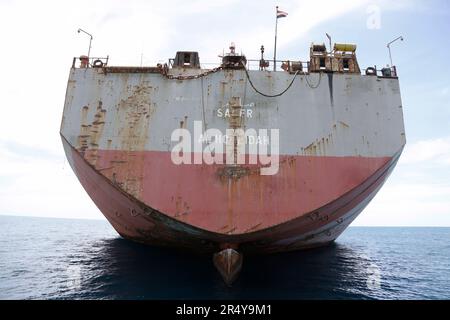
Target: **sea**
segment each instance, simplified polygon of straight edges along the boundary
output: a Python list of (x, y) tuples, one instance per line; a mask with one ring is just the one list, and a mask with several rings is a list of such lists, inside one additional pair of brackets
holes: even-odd
[(332, 245), (322, 248), (280, 254), (245, 256), (241, 276), (231, 287), (226, 286), (215, 269), (210, 255), (202, 255), (171, 249), (146, 246), (122, 239), (106, 221), (24, 217), (0, 216), (0, 299), (209, 299), (365, 299), (450, 299), (450, 228), (421, 228), (349, 227)]

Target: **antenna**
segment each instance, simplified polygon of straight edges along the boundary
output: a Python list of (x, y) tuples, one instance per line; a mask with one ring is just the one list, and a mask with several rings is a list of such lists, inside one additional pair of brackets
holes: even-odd
[(398, 37), (387, 44), (387, 47), (389, 51), (389, 55), (390, 59), (391, 67), (393, 66), (392, 56), (391, 54), (391, 50), (390, 45), (399, 40), (404, 41), (404, 40), (403, 36), (400, 36)]
[(93, 38), (93, 36), (91, 34), (80, 28), (79, 28), (77, 32), (79, 33), (82, 32), (89, 36), (90, 38), (89, 47), (88, 54), (88, 58), (90, 57), (91, 45)]

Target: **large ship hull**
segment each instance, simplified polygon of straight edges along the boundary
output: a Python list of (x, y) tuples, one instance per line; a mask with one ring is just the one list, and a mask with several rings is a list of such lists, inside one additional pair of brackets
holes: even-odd
[(322, 207), (307, 213), (295, 219), (258, 231), (235, 235), (211, 232), (180, 221), (152, 208), (124, 191), (104, 176), (84, 159), (82, 155), (63, 138), (63, 142), (67, 156), (79, 180), (94, 202), (118, 233), (124, 238), (151, 245), (179, 247), (195, 251), (208, 253), (220, 251), (224, 244), (239, 247), (242, 252), (265, 253), (288, 251), (315, 247), (328, 244), (336, 239), (361, 212), (378, 192), (393, 169), (398, 159), (398, 155), (388, 161), (369, 178), (346, 194)]
[[(270, 94), (282, 91), (294, 78), (289, 72), (222, 70), (194, 79), (182, 80), (170, 79), (150, 69), (110, 68), (71, 68), (61, 129), (61, 135), (67, 157), (80, 182), (95, 203), (119, 234), (125, 238), (149, 244), (182, 247), (204, 252), (216, 252), (225, 248), (238, 248), (240, 252), (277, 252), (320, 246), (334, 241), (366, 206), (379, 190), (396, 164), (405, 143), (402, 109), (398, 79), (354, 74), (299, 74), (286, 94), (269, 99), (256, 92), (252, 86)], [(170, 139), (173, 131), (178, 128), (195, 131), (195, 121), (201, 121), (203, 129), (214, 128), (223, 132), (229, 129), (279, 129), (279, 159), (277, 173), (270, 175), (261, 175), (261, 164), (175, 164), (171, 156), (177, 142)], [(223, 116), (227, 108), (236, 104), (238, 100), (240, 118)]]

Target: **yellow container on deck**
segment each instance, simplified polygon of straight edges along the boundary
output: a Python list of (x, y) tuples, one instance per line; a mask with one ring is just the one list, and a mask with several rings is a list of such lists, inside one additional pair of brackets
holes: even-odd
[(336, 43), (334, 46), (334, 51), (351, 52), (355, 52), (357, 47), (356, 45), (352, 44), (340, 44)]

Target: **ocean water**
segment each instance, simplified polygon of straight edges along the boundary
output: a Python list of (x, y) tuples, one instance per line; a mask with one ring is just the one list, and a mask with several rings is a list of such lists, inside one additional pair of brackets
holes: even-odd
[(120, 238), (106, 221), (75, 220), (0, 216), (0, 299), (450, 299), (450, 228), (349, 228), (332, 246), (305, 251), (263, 256), (245, 256), (243, 269), (239, 279), (232, 287), (225, 286), (213, 265), (210, 256), (197, 255), (176, 250), (150, 247), (130, 242)]

